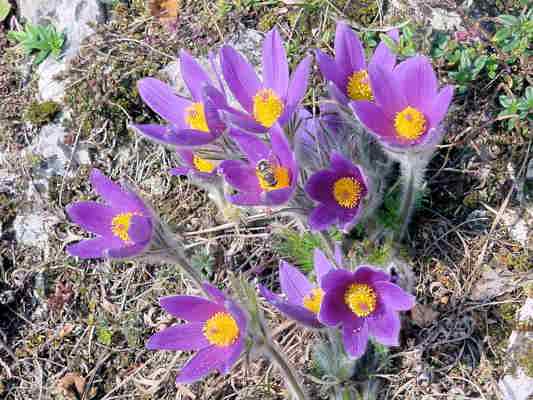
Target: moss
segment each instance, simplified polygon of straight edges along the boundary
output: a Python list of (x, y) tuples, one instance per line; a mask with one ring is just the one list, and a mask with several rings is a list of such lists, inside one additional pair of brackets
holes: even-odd
[(527, 341), (520, 350), (520, 352), (517, 359), (518, 363), (522, 368), (527, 376), (533, 377), (533, 340), (527, 340)]
[(52, 121), (60, 110), (59, 104), (53, 101), (47, 101), (43, 102), (34, 102), (30, 104), (24, 113), (24, 120), (30, 123), (34, 126), (40, 127)]
[(514, 324), (516, 318), (516, 314), (519, 307), (517, 304), (513, 303), (505, 303), (500, 305), (499, 309), (500, 313), (500, 315), (507, 324)]

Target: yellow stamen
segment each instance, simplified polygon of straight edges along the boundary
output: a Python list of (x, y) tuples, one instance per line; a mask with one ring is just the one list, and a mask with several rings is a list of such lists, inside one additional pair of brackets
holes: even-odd
[(395, 117), (394, 123), (398, 138), (408, 140), (417, 140), (426, 130), (426, 119), (422, 112), (410, 106), (397, 113)]
[(204, 132), (209, 132), (209, 128), (207, 124), (204, 108), (203, 104), (199, 102), (195, 102), (185, 109), (185, 121), (190, 128)]
[(303, 302), (303, 306), (315, 314), (318, 314), (322, 302), (324, 291), (320, 288), (314, 288), (309, 294), (304, 297)]
[(263, 172), (256, 169), (256, 175), (259, 181), (259, 184), (262, 190), (267, 191), (271, 191), (285, 188), (290, 186), (290, 180), (289, 171), (287, 168), (279, 166), (273, 166), (271, 170), (272, 176), (268, 176)]
[(346, 291), (344, 297), (345, 304), (359, 317), (366, 317), (372, 313), (376, 309), (377, 297), (373, 288), (366, 284), (361, 284), (355, 283), (350, 285)]
[(357, 100), (359, 101), (363, 100), (372, 101), (373, 97), (372, 91), (369, 80), (367, 70), (361, 70), (353, 73), (348, 80), (347, 89), (348, 96), (353, 100)]
[(335, 199), (339, 205), (345, 208), (352, 208), (356, 207), (359, 203), (361, 197), (362, 189), (361, 185), (355, 178), (351, 177), (344, 177), (336, 181), (333, 186), (333, 195)]
[(271, 89), (260, 89), (253, 98), (253, 115), (256, 121), (268, 128), (272, 127), (281, 115), (284, 108), (283, 103), (277, 94)]
[(199, 172), (208, 173), (212, 173), (213, 171), (216, 167), (214, 163), (209, 160), (200, 157), (194, 154), (193, 159), (193, 163), (195, 167)]
[(131, 222), (131, 219), (135, 213), (129, 212), (126, 213), (122, 213), (115, 216), (112, 220), (112, 231), (114, 235), (118, 237), (122, 240), (127, 243), (131, 241), (129, 234), (129, 230)]
[(234, 344), (239, 335), (239, 328), (235, 320), (232, 315), (226, 312), (218, 312), (206, 321), (202, 331), (210, 344), (224, 347)]

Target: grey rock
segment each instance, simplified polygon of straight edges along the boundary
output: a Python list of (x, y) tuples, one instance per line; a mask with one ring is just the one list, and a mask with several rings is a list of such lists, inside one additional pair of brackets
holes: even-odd
[(483, 265), (481, 277), (476, 283), (472, 289), (469, 298), (475, 301), (481, 301), (488, 300), (505, 293), (516, 289), (516, 285), (513, 281), (512, 276), (504, 271), (501, 271), (488, 265)]
[(54, 225), (60, 222), (57, 217), (45, 212), (37, 212), (35, 213), (22, 215), (18, 215), (13, 222), (13, 228), (15, 232), (15, 236), (18, 243), (25, 245), (39, 248), (47, 253), (49, 244), (49, 235)]
[(462, 24), (462, 21), (460, 16), (457, 12), (444, 10), (439, 8), (433, 8), (432, 11), (431, 21), (431, 25), (434, 29), (446, 31), (465, 30)]
[(503, 222), (507, 228), (511, 238), (525, 247), (529, 245), (533, 245), (532, 235), (533, 229), (533, 215), (529, 213), (529, 209), (524, 213), (514, 209), (510, 209), (505, 211), (502, 217)]
[(61, 102), (65, 93), (65, 82), (63, 81), (56, 80), (56, 76), (67, 68), (64, 61), (59, 61), (49, 57), (38, 67), (38, 72), (39, 76), (38, 87), (41, 100), (46, 101), (50, 101)]

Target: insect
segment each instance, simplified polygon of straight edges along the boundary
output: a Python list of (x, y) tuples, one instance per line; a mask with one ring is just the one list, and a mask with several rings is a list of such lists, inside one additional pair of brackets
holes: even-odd
[(263, 159), (258, 161), (256, 165), (256, 172), (258, 176), (262, 179), (270, 186), (276, 186), (278, 182), (274, 172), (274, 168), (271, 162), (265, 159)]

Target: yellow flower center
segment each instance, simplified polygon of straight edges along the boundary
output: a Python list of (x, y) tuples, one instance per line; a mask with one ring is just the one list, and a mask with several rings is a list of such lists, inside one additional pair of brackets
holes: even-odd
[(112, 231), (114, 235), (118, 237), (123, 241), (127, 243), (131, 242), (129, 235), (129, 230), (131, 222), (131, 219), (135, 213), (129, 212), (126, 213), (122, 213), (115, 216), (112, 220)]
[(304, 297), (303, 302), (303, 306), (307, 309), (315, 314), (318, 314), (322, 301), (324, 295), (324, 291), (320, 288), (314, 288), (309, 294)]
[(196, 169), (200, 172), (207, 173), (212, 173), (213, 171), (216, 167), (214, 163), (206, 159), (200, 157), (194, 154), (193, 159), (193, 164)]
[(355, 178), (351, 177), (344, 177), (336, 181), (333, 186), (333, 194), (335, 199), (339, 205), (345, 208), (353, 208), (357, 206), (360, 200), (362, 191), (362, 186)]
[(416, 140), (426, 131), (426, 118), (420, 111), (408, 105), (403, 111), (397, 113), (395, 117), (394, 123), (397, 134), (399, 138), (407, 140)]
[(268, 128), (272, 127), (281, 115), (283, 111), (284, 107), (282, 102), (278, 95), (271, 89), (260, 89), (253, 98), (253, 115), (256, 121)]
[(289, 171), (287, 168), (279, 166), (273, 166), (269, 164), (265, 167), (256, 166), (256, 175), (258, 179), (260, 187), (264, 191), (271, 191), (285, 188), (290, 186), (290, 180)]
[(353, 100), (364, 100), (373, 101), (373, 96), (372, 91), (369, 80), (367, 70), (361, 70), (353, 73), (348, 80), (347, 89), (348, 96)]
[(346, 291), (344, 297), (345, 304), (359, 317), (365, 317), (371, 314), (376, 308), (377, 297), (375, 291), (369, 285), (355, 283), (350, 285)]
[(185, 121), (190, 128), (204, 132), (209, 132), (209, 129), (207, 123), (203, 104), (199, 102), (195, 102), (185, 109)]
[(206, 321), (202, 331), (210, 344), (225, 347), (235, 343), (239, 335), (239, 328), (233, 316), (226, 312), (218, 312)]

